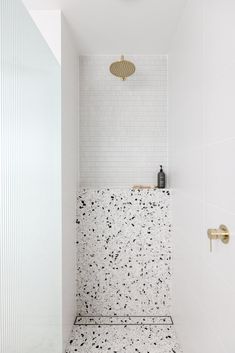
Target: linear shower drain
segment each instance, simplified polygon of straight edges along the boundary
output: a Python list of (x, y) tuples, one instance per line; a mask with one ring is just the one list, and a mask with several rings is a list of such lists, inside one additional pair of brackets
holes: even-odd
[(74, 325), (173, 325), (173, 321), (171, 316), (77, 316)]

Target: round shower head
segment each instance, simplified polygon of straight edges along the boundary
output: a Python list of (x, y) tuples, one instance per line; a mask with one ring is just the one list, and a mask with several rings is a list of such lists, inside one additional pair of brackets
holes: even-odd
[(124, 82), (125, 79), (135, 73), (135, 65), (131, 62), (124, 59), (124, 56), (122, 56), (120, 61), (115, 62), (110, 65), (110, 72), (117, 77), (121, 78)]

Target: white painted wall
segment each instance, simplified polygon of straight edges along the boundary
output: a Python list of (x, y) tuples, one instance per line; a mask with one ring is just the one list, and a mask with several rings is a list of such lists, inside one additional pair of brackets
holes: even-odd
[(61, 274), (62, 280), (62, 329), (63, 349), (65, 349), (75, 316), (76, 310), (75, 300), (76, 294), (76, 250), (75, 243), (76, 199), (76, 194), (78, 178), (78, 122), (78, 56), (76, 46), (71, 31), (60, 10), (40, 11), (29, 11), (32, 17), (51, 50), (60, 64), (61, 78), (61, 159), (62, 167), (61, 169), (62, 175), (62, 270)]
[(50, 11), (42, 10), (30, 10), (29, 12), (34, 21), (54, 55), (60, 65), (61, 65), (61, 10), (48, 10)]
[(159, 165), (162, 163), (167, 172), (167, 56), (126, 56), (136, 64), (136, 73), (124, 82), (109, 73), (109, 67), (112, 62), (119, 60), (118, 56), (80, 56), (80, 144), (81, 186), (89, 188), (111, 187), (118, 188), (130, 187), (136, 184), (156, 184)]
[(22, 0), (28, 8), (35, 10), (51, 10), (61, 8), (73, 30), (77, 40), (79, 48), (79, 52), (85, 55), (107, 55), (111, 53), (137, 53), (143, 55), (167, 53), (169, 40), (171, 37), (183, 5), (188, 0), (148, 0), (147, 5), (145, 1), (137, 1), (127, 0), (123, 1), (111, 0), (101, 0), (97, 1), (91, 0), (82, 1), (70, 0)]
[(62, 14), (61, 21), (61, 80), (62, 126), (62, 314), (63, 336), (63, 347), (65, 348), (75, 318), (76, 310), (76, 238), (75, 234), (76, 210), (76, 194), (78, 167), (78, 99), (78, 56), (71, 32)]
[(78, 167), (78, 88), (78, 56), (76, 46), (71, 31), (60, 10), (40, 11), (29, 11), (32, 17), (51, 50), (60, 64), (61, 78), (61, 142), (62, 184), (62, 274), (62, 326), (63, 348), (65, 348), (74, 320), (76, 311), (75, 299), (76, 295), (76, 262), (75, 231), (76, 209), (76, 198)]
[[(169, 135), (170, 149), (169, 153), (171, 177), (170, 185), (173, 189), (174, 261), (174, 283), (173, 287), (174, 317), (184, 352), (191, 353), (233, 353), (235, 348), (234, 328), (233, 319), (235, 312), (234, 296), (235, 288), (234, 266), (235, 236), (235, 188), (234, 184), (235, 176), (234, 158), (235, 144), (235, 107), (234, 103), (235, 75), (235, 46), (234, 42), (235, 30), (235, 2), (230, 0), (189, 0), (176, 32), (169, 57)], [(207, 238), (207, 227), (217, 227), (224, 222), (229, 228), (232, 234), (231, 243), (226, 246), (218, 241), (214, 242), (213, 254), (209, 254), (209, 242)]]

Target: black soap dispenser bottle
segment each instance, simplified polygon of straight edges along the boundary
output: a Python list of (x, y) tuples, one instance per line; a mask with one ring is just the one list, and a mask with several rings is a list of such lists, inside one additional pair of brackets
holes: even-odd
[(160, 165), (160, 170), (158, 174), (158, 188), (165, 188), (166, 182), (166, 177), (162, 167), (162, 165)]

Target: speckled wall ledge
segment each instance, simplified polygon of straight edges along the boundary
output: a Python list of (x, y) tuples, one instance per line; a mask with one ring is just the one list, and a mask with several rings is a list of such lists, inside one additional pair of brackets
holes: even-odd
[(170, 288), (171, 284), (171, 223), (169, 211), (170, 205), (170, 190), (158, 190), (104, 189), (98, 190), (82, 189), (77, 197), (78, 223), (77, 248), (77, 309), (79, 315), (165, 315), (170, 314), (171, 300)]

